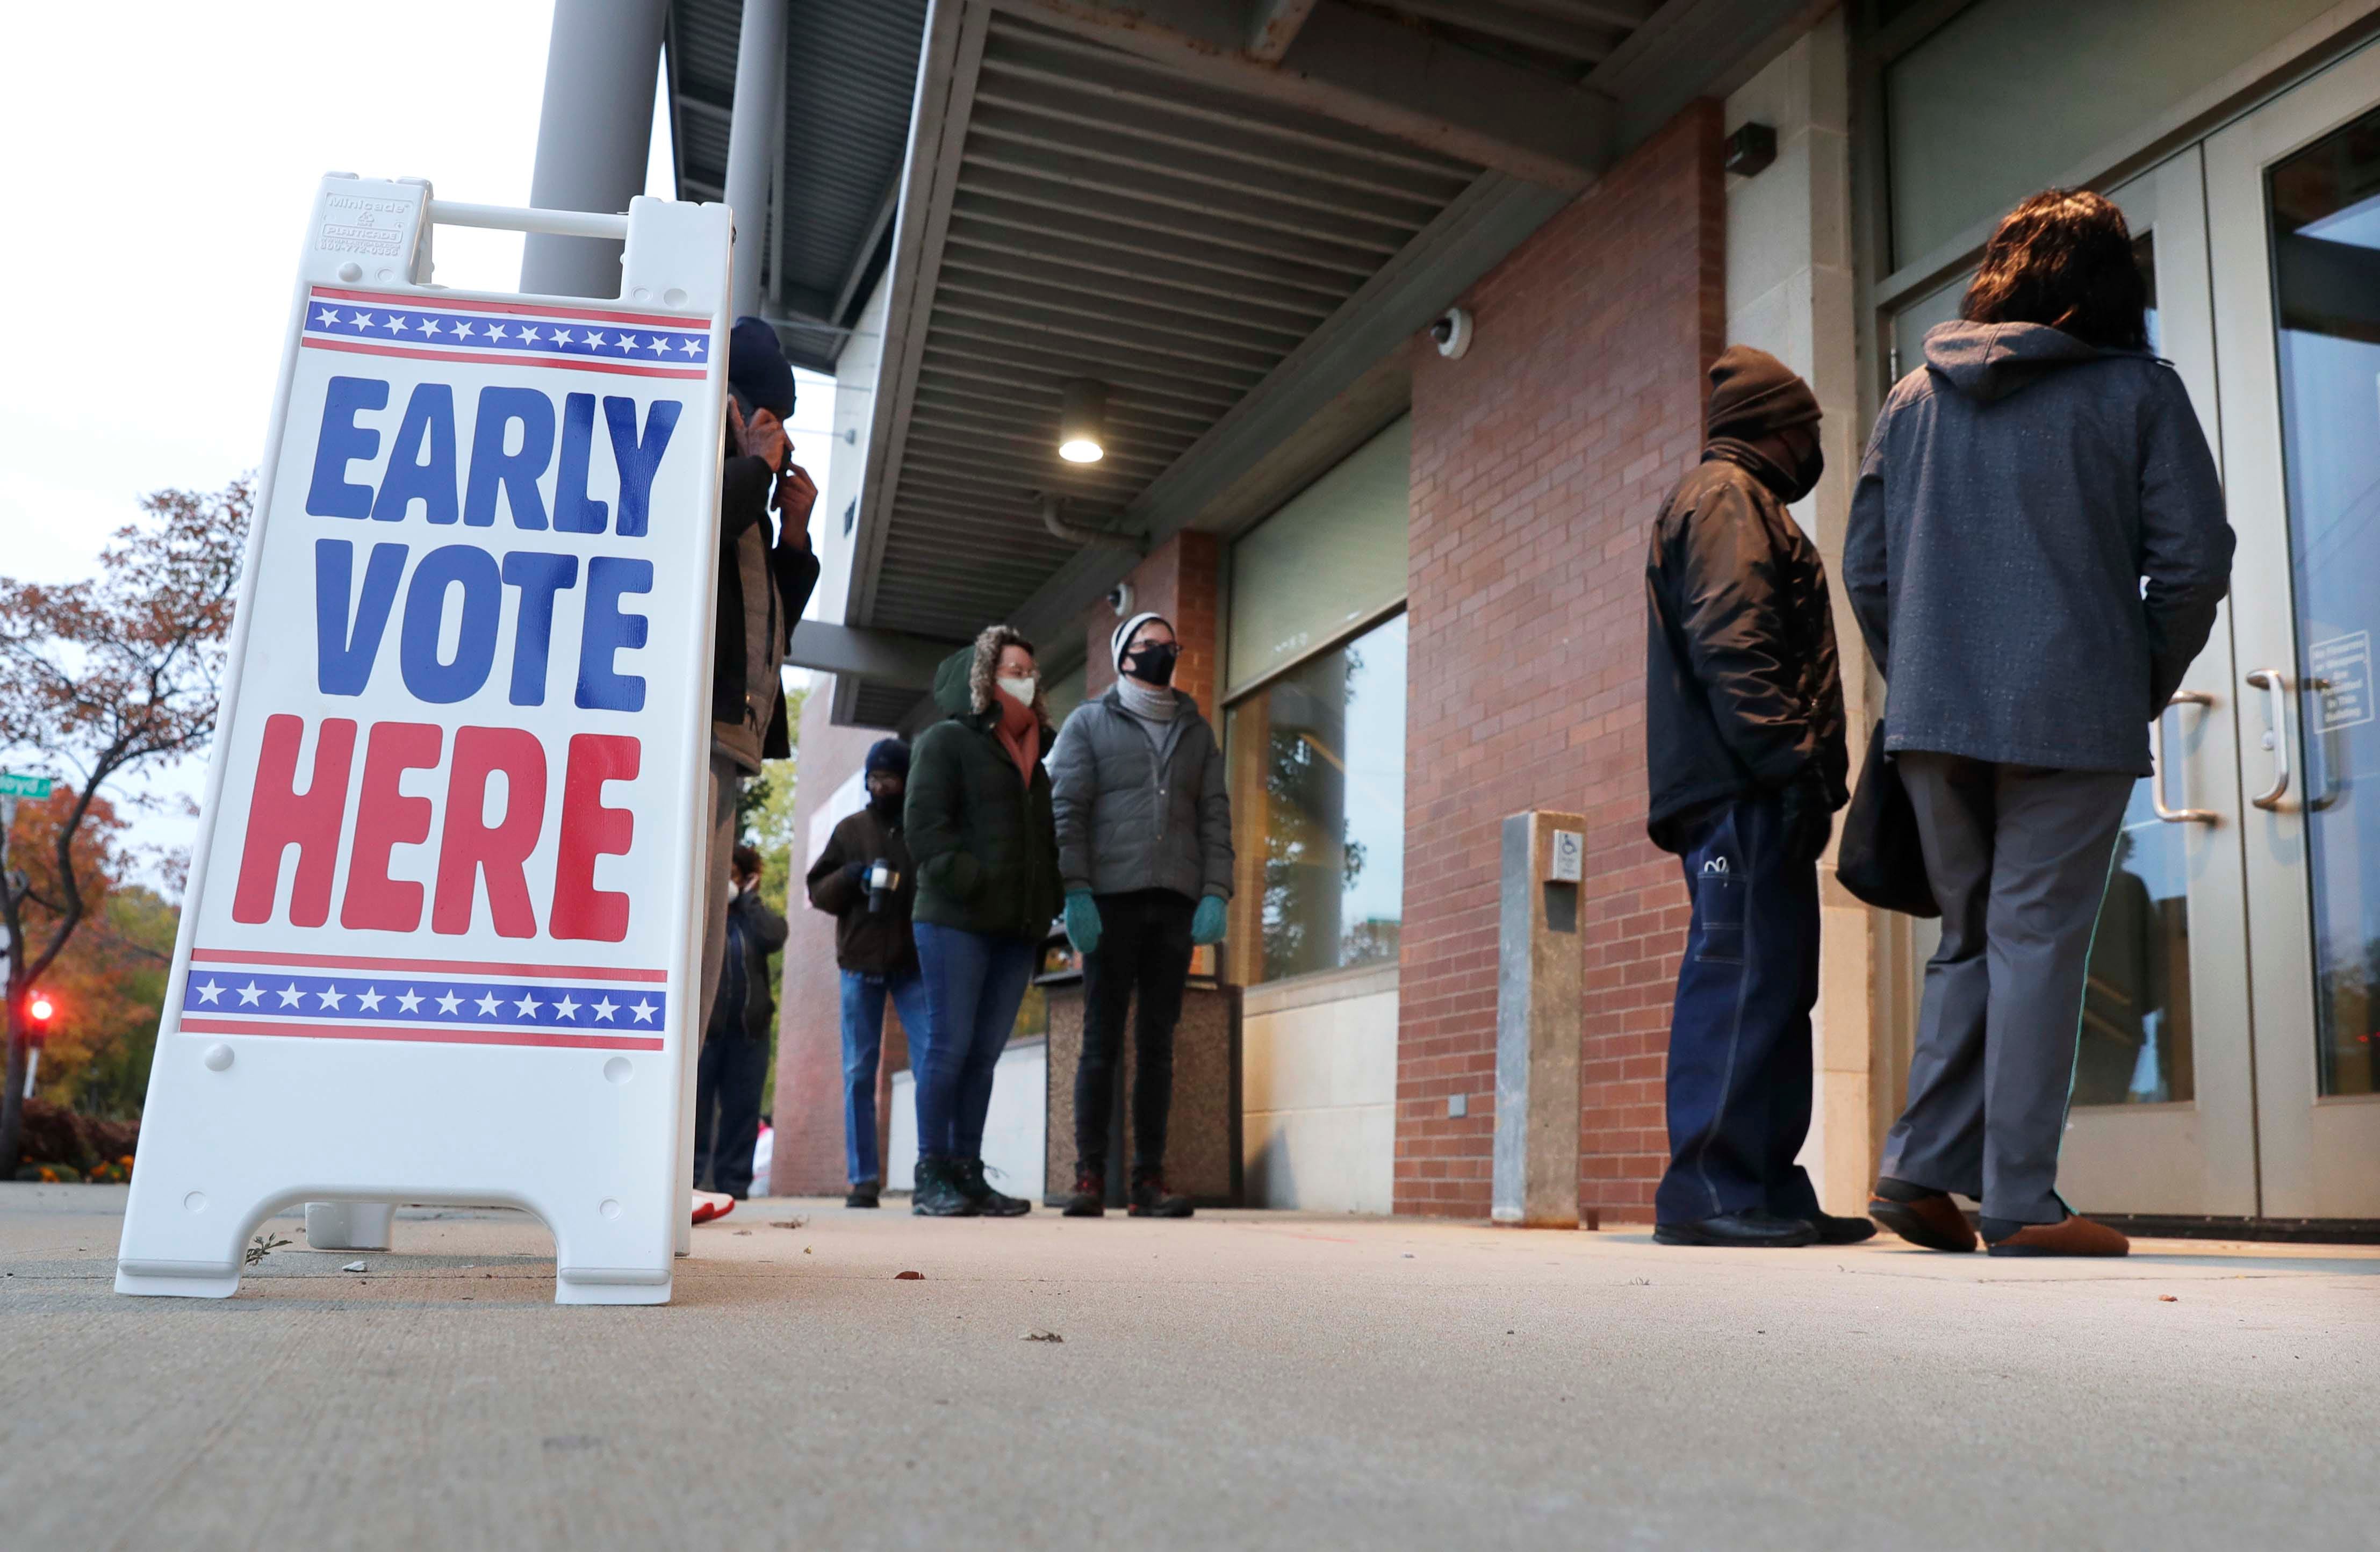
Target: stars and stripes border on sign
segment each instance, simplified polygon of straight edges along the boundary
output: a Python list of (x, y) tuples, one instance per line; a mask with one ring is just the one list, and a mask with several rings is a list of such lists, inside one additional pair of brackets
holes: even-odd
[(301, 343), (304, 347), (439, 360), (479, 361), (654, 377), (701, 380), (706, 374), (712, 344), (707, 321), (606, 309), (596, 304), (579, 309), (540, 305), (433, 299), (419, 295), (358, 292), (310, 286)]
[(197, 951), (184, 986), (178, 1025), (187, 1033), (625, 1049), (661, 1049), (669, 1011), (662, 972), (444, 961), (414, 961)]

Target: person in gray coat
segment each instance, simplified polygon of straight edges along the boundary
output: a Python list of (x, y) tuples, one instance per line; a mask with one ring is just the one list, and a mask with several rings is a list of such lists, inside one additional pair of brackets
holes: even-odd
[(2147, 348), (2144, 286), (2121, 213), (2100, 195), (2053, 188), (2023, 201), (1998, 226), (1956, 321), (1928, 333), (1923, 367), (1894, 386), (1872, 431), (1854, 492), (1842, 570), (1853, 612), (1888, 688), (1884, 732), (1910, 794), (1942, 921), (1941, 945), (1927, 968), (1906, 1108), (1888, 1135), (1872, 1216), (1927, 1248), (1971, 1251), (1975, 1238), (1949, 1194), (1980, 1199), (1983, 1238), (1994, 1255), (2123, 1255), (2124, 1236), (2070, 1213), (2054, 1189), (2092, 941), (2120, 822), (2135, 780), (2151, 772), (2147, 731), (2206, 641), (2227, 587), (2233, 545), (2215, 463), (2180, 378)]
[(1221, 940), (1232, 876), (1230, 808), (1221, 749), (1193, 699), (1171, 685), (1180, 649), (1171, 623), (1146, 612), (1123, 622), (1111, 639), (1119, 677), (1114, 687), (1070, 714), (1049, 760), (1066, 928), (1084, 963), (1083, 1052), (1075, 1079), (1076, 1180), (1067, 1216), (1094, 1217), (1102, 1214), (1115, 1067), (1126, 1016), (1136, 993), (1131, 1215), (1188, 1218), (1193, 1205), (1165, 1189), (1163, 1164), (1172, 1093), (1172, 1043), (1194, 946)]

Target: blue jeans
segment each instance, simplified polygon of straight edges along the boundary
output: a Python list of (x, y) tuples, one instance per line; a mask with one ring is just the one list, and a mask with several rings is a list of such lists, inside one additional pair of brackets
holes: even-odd
[(841, 974), (841, 1014), (847, 1177), (852, 1184), (882, 1179), (878, 1155), (878, 1124), (875, 1099), (886, 1000), (889, 993), (908, 1038), (913, 1064), (919, 1063), (928, 1046), (928, 1018), (922, 977), (915, 972), (894, 976), (844, 970)]
[(1036, 942), (918, 921), (913, 927), (920, 961), (929, 1035), (922, 1056), (912, 1043), (919, 1157), (965, 1159), (979, 1157), (996, 1064), (1005, 1046), (1039, 953)]
[(1666, 1085), (1670, 1162), (1656, 1191), (1656, 1220), (1672, 1224), (1760, 1208), (1783, 1218), (1811, 1219), (1819, 1209), (1814, 1187), (1795, 1158), (1807, 1134), (1813, 1099), (1812, 1011), (1818, 992), (1820, 909), (1815, 863), (1791, 855), (1779, 798), (1765, 794), (1723, 803), (1704, 821), (1682, 860), (1694, 911), (1672, 1010)]

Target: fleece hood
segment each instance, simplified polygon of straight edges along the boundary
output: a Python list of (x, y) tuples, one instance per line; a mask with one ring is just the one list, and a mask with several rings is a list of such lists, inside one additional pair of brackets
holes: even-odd
[(2107, 357), (2147, 357), (2146, 351), (2104, 350), (2047, 325), (2030, 323), (1981, 323), (1960, 321), (1937, 325), (1925, 334), (1924, 351), (1926, 367), (1963, 394), (1985, 404), (2000, 400), (2066, 367)]
[(959, 649), (944, 660), (936, 671), (933, 693), (937, 706), (949, 716), (971, 720), (974, 714), (970, 684), (975, 648), (971, 645)]

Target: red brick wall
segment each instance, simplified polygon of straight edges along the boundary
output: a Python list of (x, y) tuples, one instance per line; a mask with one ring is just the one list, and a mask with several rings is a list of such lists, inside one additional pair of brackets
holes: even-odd
[[(1718, 105), (1706, 102), (1683, 113), (1492, 272), (1464, 298), (1477, 333), (1466, 357), (1449, 362), (1420, 339), (1414, 349), (1406, 834), (1394, 1203), (1397, 1211), (1485, 1218), (1491, 1203), (1500, 821), (1532, 807), (1579, 811), (1589, 818), (1581, 933), (1587, 1001), (1582, 1065), (1582, 1208), (1645, 1219), (1666, 1153), (1662, 1087), (1668, 1002), (1688, 911), (1673, 862), (1645, 841), (1642, 718), (1644, 533), (1662, 497), (1699, 455), (1706, 367), (1724, 344), (1723, 195)], [(1473, 1096), (1466, 1118), (1447, 1116), (1448, 1096)]]
[[(1156, 612), (1172, 624), (1182, 649), (1173, 684), (1195, 697), (1202, 710), (1221, 731), (1216, 703), (1220, 687), (1221, 644), (1219, 636), (1220, 549), (1214, 534), (1184, 530), (1156, 549), (1127, 578), (1135, 593), (1132, 612)], [(1103, 602), (1094, 606), (1086, 625), (1087, 665), (1086, 698), (1104, 694), (1116, 678), (1110, 640), (1122, 619)]]
[[(834, 960), (834, 919), (809, 906), (801, 879), (810, 861), (809, 838), (812, 817), (864, 760), (867, 749), (884, 734), (880, 730), (836, 727), (831, 721), (832, 682), (821, 679), (806, 702), (799, 734), (793, 877), (788, 887), (788, 939), (783, 958), (770, 1192), (774, 1194), (836, 1194), (845, 1190), (841, 1089), (840, 980)], [(886, 1064), (906, 1061), (895, 1016), (887, 1009)], [(880, 1072), (880, 1146), (885, 1119), (882, 1101), (890, 1073)]]

